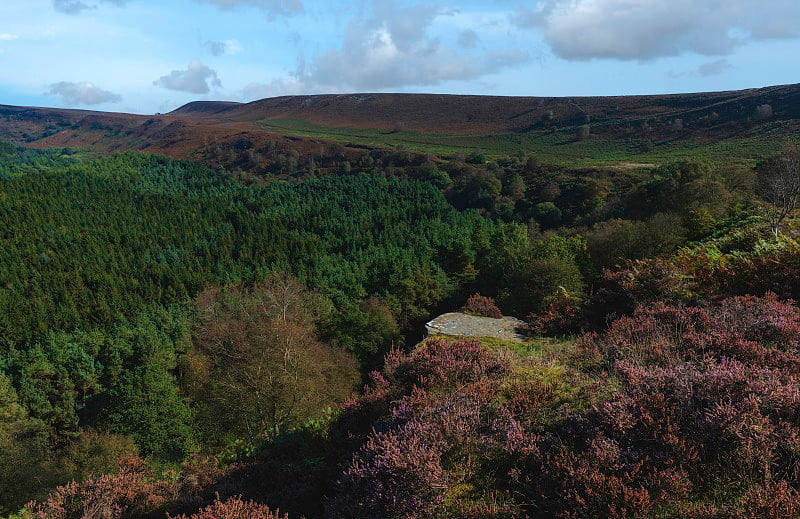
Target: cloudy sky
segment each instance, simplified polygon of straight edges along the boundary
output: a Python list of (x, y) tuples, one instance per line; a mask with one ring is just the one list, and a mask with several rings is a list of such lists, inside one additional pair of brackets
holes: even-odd
[(0, 104), (70, 107), (142, 113), (166, 112), (194, 99), (248, 101), (278, 95), (355, 92), (420, 92), (542, 96), (638, 94), (736, 89), (800, 82), (800, 0), (504, 0), (460, 1), (373, 0), (349, 1), (287, 0), (0, 0)]

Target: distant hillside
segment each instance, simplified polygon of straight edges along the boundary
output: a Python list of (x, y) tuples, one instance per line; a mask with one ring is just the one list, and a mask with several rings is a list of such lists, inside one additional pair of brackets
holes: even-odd
[(787, 139), (800, 135), (800, 84), (739, 91), (645, 96), (544, 98), (415, 94), (357, 94), (277, 97), (248, 103), (202, 101), (190, 103), (170, 113), (151, 116), (58, 109), (0, 106), (0, 138), (40, 147), (71, 146), (102, 153), (124, 150), (144, 150), (203, 161), (211, 165), (224, 160), (209, 156), (210, 146), (241, 151), (278, 143), (302, 156), (320, 154), (320, 145), (337, 142), (354, 154), (357, 149), (397, 147), (443, 156), (481, 152), (489, 156), (533, 154), (546, 162), (580, 166), (659, 163), (686, 158), (750, 162), (773, 153)]
[(776, 118), (800, 118), (800, 84), (729, 92), (643, 96), (589, 97), (511, 97), (421, 94), (357, 94), (279, 97), (261, 100), (245, 104), (204, 102), (190, 103), (170, 113), (174, 116), (203, 116), (246, 122), (279, 118), (293, 118), (320, 125), (366, 128), (395, 129), (397, 125), (409, 130), (438, 133), (524, 132), (544, 125), (544, 119), (551, 119), (565, 124), (582, 124), (586, 122), (622, 123), (653, 118), (684, 118), (687, 123), (716, 112), (722, 120), (739, 120), (752, 116), (759, 105), (770, 104)]

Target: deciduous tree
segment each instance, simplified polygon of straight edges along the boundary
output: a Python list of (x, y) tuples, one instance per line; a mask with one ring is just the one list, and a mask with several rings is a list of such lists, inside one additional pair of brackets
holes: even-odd
[(758, 168), (756, 189), (758, 193), (768, 204), (766, 208), (766, 215), (773, 233), (777, 239), (782, 224), (786, 217), (796, 208), (800, 194), (800, 147), (793, 144), (787, 144), (780, 156), (772, 158)]

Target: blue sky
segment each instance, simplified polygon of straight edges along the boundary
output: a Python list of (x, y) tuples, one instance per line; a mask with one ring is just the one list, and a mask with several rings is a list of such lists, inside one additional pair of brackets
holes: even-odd
[(419, 92), (532, 96), (617, 95), (738, 89), (800, 82), (800, 0), (505, 0), (420, 2), (397, 0), (366, 0), (355, 2), (324, 2), (309, 0), (1, 0), (0, 5), (0, 104), (68, 107), (141, 113), (166, 112), (195, 99), (247, 101), (278, 95), (359, 92)]

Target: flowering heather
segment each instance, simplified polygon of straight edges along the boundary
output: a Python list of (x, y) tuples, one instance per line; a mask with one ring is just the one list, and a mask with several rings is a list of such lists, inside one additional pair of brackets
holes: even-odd
[(190, 516), (182, 515), (174, 517), (173, 519), (288, 519), (288, 514), (280, 515), (278, 511), (272, 512), (268, 507), (256, 503), (252, 501), (244, 501), (240, 498), (231, 498), (223, 502), (217, 499), (213, 504)]
[(745, 496), (743, 504), (743, 512), (738, 516), (742, 519), (787, 519), (800, 517), (800, 493), (784, 481), (780, 481), (774, 485), (756, 487)]
[(502, 318), (502, 313), (495, 303), (494, 299), (489, 297), (483, 296), (479, 294), (474, 294), (469, 297), (466, 303), (461, 310), (463, 312), (480, 316), (495, 318)]
[[(789, 519), (800, 514), (800, 309), (768, 292), (764, 297), (738, 296), (695, 307), (656, 301), (614, 321), (607, 330), (582, 337), (578, 352), (575, 370), (602, 366), (602, 376), (613, 379), (584, 406), (569, 406), (574, 390), (569, 373), (556, 383), (547, 383), (503, 353), (486, 349), (474, 340), (432, 339), (409, 352), (393, 350), (386, 356), (384, 371), (371, 373), (363, 391), (344, 402), (324, 435), (286, 435), (265, 450), (262, 459), (243, 461), (230, 471), (220, 470), (212, 460), (199, 459), (184, 468), (174, 483), (159, 482), (138, 458), (123, 464), (119, 476), (104, 476), (62, 487), (43, 503), (30, 506), (35, 517), (65, 519), (74, 517), (133, 518), (165, 510), (203, 510), (174, 519), (279, 518), (275, 505), (297, 517), (364, 518), (452, 517), (470, 519), (542, 518)], [(579, 381), (597, 372), (590, 369), (574, 374)], [(214, 491), (224, 494), (210, 504)], [(102, 515), (80, 515), (98, 509)]]
[(608, 331), (598, 335), (588, 335), (581, 341), (583, 351), (599, 353), (612, 363), (620, 361), (667, 366), (686, 361), (699, 361), (708, 356), (718, 360), (733, 358), (757, 366), (785, 367), (797, 373), (800, 368), (798, 350), (800, 343), (800, 311), (792, 304), (778, 301), (773, 293), (761, 298), (746, 296), (727, 299), (712, 307), (678, 307), (660, 303), (641, 308), (629, 317), (623, 317), (614, 322)]
[[(508, 396), (509, 408), (499, 402), (502, 383), (512, 373), (507, 360), (469, 340), (450, 341), (433, 339), (410, 354), (392, 354), (387, 357), (386, 378), (374, 376), (372, 385), (361, 398), (374, 403), (378, 394), (386, 392), (396, 395), (376, 425), (382, 429), (371, 433), (364, 444), (354, 455), (336, 484), (336, 495), (329, 503), (328, 510), (330, 517), (400, 517), (437, 514), (459, 517), (478, 517), (479, 511), (495, 511), (484, 517), (511, 517), (518, 509), (512, 502), (500, 502), (494, 499), (453, 500), (451, 496), (460, 488), (493, 471), (507, 472), (516, 456), (535, 448), (535, 439), (514, 416), (528, 414), (518, 408), (526, 402), (538, 403), (546, 399), (519, 395), (522, 385), (517, 384), (502, 393)], [(356, 402), (345, 404), (345, 412), (359, 407)], [(355, 424), (348, 414), (348, 423)]]
[(414, 385), (425, 387), (443, 386), (450, 387), (461, 387), (467, 384), (487, 379), (500, 379), (510, 373), (510, 365), (507, 360), (485, 349), (476, 340), (462, 340), (451, 342), (444, 339), (436, 339), (425, 342), (408, 357), (388, 357), (385, 370), (387, 377), (402, 386), (410, 388)]
[(114, 519), (142, 517), (167, 504), (175, 497), (175, 489), (172, 484), (158, 479), (141, 458), (135, 457), (126, 457), (120, 461), (118, 474), (94, 477), (80, 483), (73, 482), (58, 488), (43, 501), (30, 503), (27, 507), (36, 519)]

